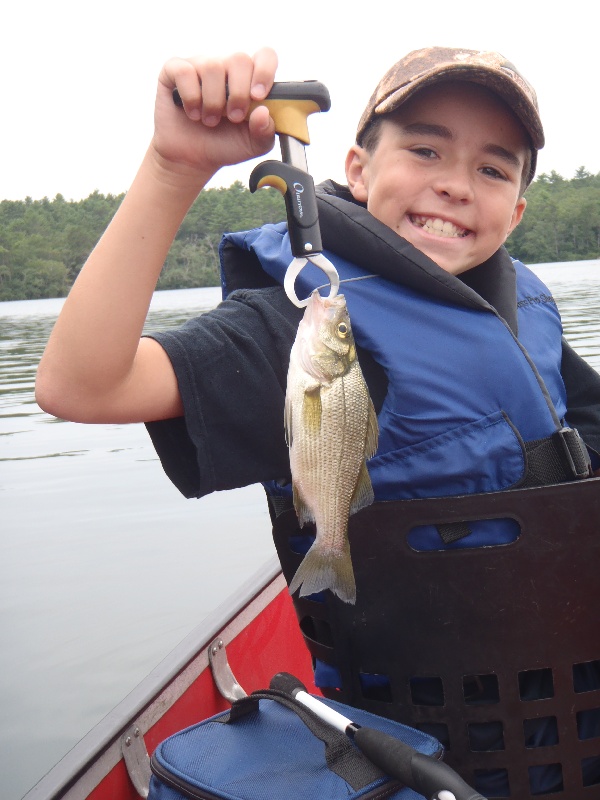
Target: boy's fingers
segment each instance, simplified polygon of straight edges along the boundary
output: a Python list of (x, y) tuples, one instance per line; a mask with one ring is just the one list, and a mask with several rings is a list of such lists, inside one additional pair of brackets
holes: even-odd
[(251, 99), (259, 101), (263, 100), (272, 88), (278, 61), (275, 51), (270, 48), (261, 48), (253, 58), (244, 53), (237, 53), (228, 58), (226, 62), (228, 94), (227, 107), (227, 116), (233, 122), (241, 122), (247, 116)]
[(258, 148), (264, 152), (272, 148), (275, 134), (275, 124), (268, 111), (265, 106), (258, 106), (252, 113), (249, 118), (249, 128), (250, 134), (258, 146)]
[(272, 88), (278, 63), (278, 58), (276, 52), (271, 48), (265, 47), (258, 50), (254, 57), (254, 69), (252, 77), (251, 90), (251, 95), (252, 99), (260, 101), (264, 99)]
[(245, 53), (236, 53), (227, 60), (227, 85), (228, 89), (227, 116), (231, 122), (240, 122), (246, 118), (250, 102), (250, 89), (252, 80), (254, 65), (253, 59)]
[(225, 112), (226, 104), (226, 85), (227, 73), (224, 61), (216, 60), (206, 60), (200, 63), (196, 63), (196, 70), (200, 80), (201, 92), (201, 116), (203, 124), (209, 127), (217, 126)]
[(202, 93), (200, 77), (195, 66), (190, 60), (181, 58), (173, 58), (165, 63), (159, 77), (159, 83), (164, 86), (170, 96), (172, 92), (176, 86), (186, 113), (192, 120), (199, 120), (201, 115)]
[[(247, 118), (251, 100), (260, 101), (265, 99), (272, 87), (278, 62), (277, 56), (273, 48), (262, 48), (252, 57), (244, 53), (237, 53), (225, 59), (175, 58), (166, 63), (161, 74), (161, 82), (170, 93), (175, 86), (182, 100), (185, 111), (191, 120), (200, 120), (208, 127), (216, 127), (225, 115), (233, 123), (241, 122)], [(267, 136), (269, 128), (266, 117), (259, 116), (253, 127), (253, 132), (257, 132), (258, 118), (263, 122), (262, 126)]]

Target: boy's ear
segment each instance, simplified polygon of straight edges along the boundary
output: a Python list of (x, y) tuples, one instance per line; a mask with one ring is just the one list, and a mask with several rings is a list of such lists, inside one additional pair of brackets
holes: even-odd
[(527, 200), (522, 196), (518, 201), (513, 212), (513, 213), (507, 236), (514, 230), (521, 221), (527, 204)]
[(368, 199), (368, 172), (369, 154), (365, 149), (354, 144), (347, 154), (345, 165), (346, 177), (349, 188), (355, 200), (366, 204)]

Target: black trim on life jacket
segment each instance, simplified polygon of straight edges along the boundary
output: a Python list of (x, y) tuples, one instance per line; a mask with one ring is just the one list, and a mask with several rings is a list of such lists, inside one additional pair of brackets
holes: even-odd
[[(457, 277), (444, 271), (431, 259), (370, 214), (365, 206), (355, 201), (346, 186), (327, 181), (317, 186), (317, 201), (324, 247), (369, 271), (442, 301), (496, 313), (505, 321), (515, 336), (518, 335), (516, 275), (512, 260), (503, 246), (491, 258)], [(222, 244), (221, 257), (226, 268), (228, 292), (244, 288), (263, 288), (277, 284), (263, 269), (254, 252), (241, 251), (229, 242)]]
[[(370, 214), (365, 206), (354, 201), (347, 188), (328, 180), (317, 188), (317, 197), (324, 247), (365, 269), (378, 274), (387, 279), (440, 300), (475, 309), (492, 311), (502, 317), (516, 337), (517, 331), (517, 306), (516, 273), (508, 253), (503, 246), (485, 262), (457, 277), (443, 270), (431, 259)], [(398, 260), (399, 255), (403, 260), (401, 271)], [(365, 235), (357, 235), (362, 231)]]

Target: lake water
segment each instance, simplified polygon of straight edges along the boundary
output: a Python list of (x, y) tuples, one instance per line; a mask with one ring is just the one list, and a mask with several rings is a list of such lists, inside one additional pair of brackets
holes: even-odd
[[(0, 642), (0, 769), (3, 800), (17, 800), (204, 618), (274, 553), (264, 496), (258, 486), (196, 500), (184, 500), (166, 478), (142, 425), (81, 425), (55, 420), (39, 410), (33, 395), (35, 371), (62, 299), (0, 303)], [(578, 352), (600, 372), (600, 261), (542, 265), (534, 268), (551, 289), (562, 312), (566, 336)], [(156, 293), (147, 327), (154, 329), (171, 327), (219, 302), (219, 289), (196, 289)]]

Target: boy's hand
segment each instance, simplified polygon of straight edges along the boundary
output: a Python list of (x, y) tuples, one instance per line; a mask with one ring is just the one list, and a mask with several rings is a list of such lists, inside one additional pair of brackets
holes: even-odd
[[(180, 416), (184, 411), (174, 370), (164, 350), (153, 339), (140, 339), (154, 288), (174, 237), (196, 195), (220, 167), (265, 154), (274, 144), (275, 126), (266, 106), (258, 106), (246, 120), (251, 100), (263, 101), (272, 88), (278, 59), (273, 50), (262, 49), (253, 57), (237, 54), (223, 60), (175, 59), (168, 62), (160, 73), (155, 111), (155, 133), (134, 181), (112, 221), (80, 273), (62, 309), (41, 362), (36, 385), (37, 400), (46, 411), (64, 419), (85, 422), (138, 422)], [(185, 108), (177, 107), (173, 101), (173, 89), (177, 87)]]
[[(238, 163), (264, 154), (274, 146), (274, 124), (266, 107), (260, 105), (247, 117), (251, 101), (263, 101), (273, 86), (277, 64), (277, 55), (271, 48), (262, 48), (253, 57), (238, 53), (223, 59), (179, 58), (172, 59), (165, 64), (159, 77), (155, 113), (155, 130), (151, 149), (162, 167), (174, 172), (195, 175), (205, 180), (223, 166)], [(172, 93), (176, 87), (183, 102), (183, 109), (174, 105)]]

